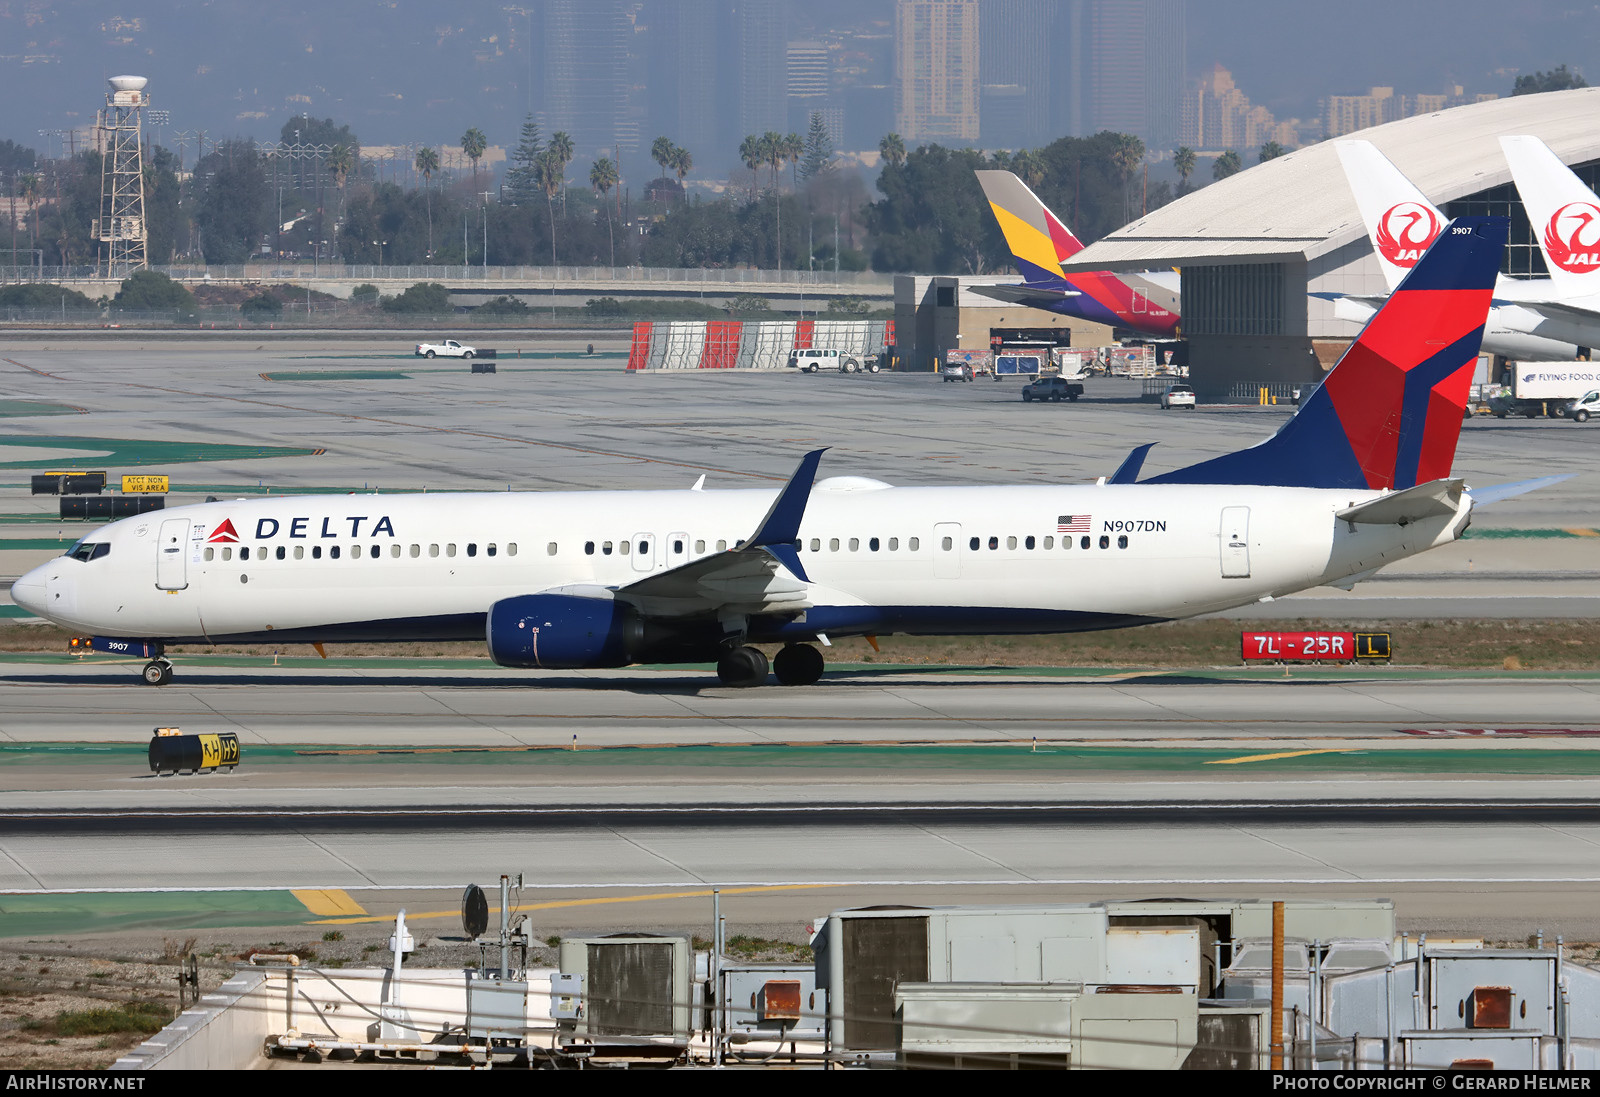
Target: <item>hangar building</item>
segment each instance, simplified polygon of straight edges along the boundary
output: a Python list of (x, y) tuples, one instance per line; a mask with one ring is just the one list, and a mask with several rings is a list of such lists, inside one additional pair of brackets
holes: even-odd
[[(1189, 342), (1190, 377), (1205, 399), (1252, 397), (1260, 384), (1311, 381), (1331, 367), (1360, 326), (1335, 317), (1332, 303), (1311, 293), (1383, 294), (1388, 291), (1332, 141), (1287, 154), (1205, 187), (1151, 213), (1086, 248), (1065, 265), (1068, 270), (1182, 269), (1182, 332)], [(1513, 217), (1503, 270), (1510, 275), (1544, 276), (1545, 267), (1497, 139), (1522, 133), (1538, 136), (1592, 188), (1600, 177), (1600, 87), (1493, 100), (1393, 122), (1351, 135), (1372, 142), (1449, 216), (1499, 214)]]

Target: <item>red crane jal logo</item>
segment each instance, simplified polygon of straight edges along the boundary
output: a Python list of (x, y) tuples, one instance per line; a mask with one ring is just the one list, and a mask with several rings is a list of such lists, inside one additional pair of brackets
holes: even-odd
[(1567, 272), (1577, 274), (1588, 274), (1600, 269), (1600, 208), (1589, 202), (1574, 202), (1563, 206), (1552, 215), (1544, 231), (1543, 242), (1548, 258), (1554, 265)]
[(1415, 265), (1439, 233), (1441, 226), (1435, 213), (1428, 206), (1415, 202), (1402, 202), (1390, 208), (1380, 217), (1375, 238), (1376, 247), (1383, 258), (1393, 265), (1409, 269)]

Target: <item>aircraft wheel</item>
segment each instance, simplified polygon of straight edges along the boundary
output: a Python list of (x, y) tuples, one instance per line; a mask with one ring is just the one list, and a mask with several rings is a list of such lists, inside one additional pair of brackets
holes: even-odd
[(740, 688), (763, 685), (769, 670), (768, 658), (760, 650), (749, 646), (741, 646), (726, 653), (718, 660), (717, 675), (723, 685)]
[(824, 671), (825, 663), (822, 654), (813, 646), (801, 644), (794, 644), (783, 647), (773, 661), (772, 668), (780, 684), (787, 686), (809, 685), (818, 681)]
[(145, 665), (142, 672), (142, 677), (147, 684), (157, 686), (164, 685), (171, 681), (173, 670), (172, 665), (164, 661), (153, 660)]

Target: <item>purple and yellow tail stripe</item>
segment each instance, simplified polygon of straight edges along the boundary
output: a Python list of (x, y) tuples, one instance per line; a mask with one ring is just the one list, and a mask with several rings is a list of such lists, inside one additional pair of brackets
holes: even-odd
[(1320, 387), (1281, 430), (1265, 443), (1150, 479), (1154, 483), (1243, 484), (1324, 488), (1403, 489), (1449, 476), (1509, 226), (1507, 217), (1466, 217), (1450, 222), (1369, 322)]

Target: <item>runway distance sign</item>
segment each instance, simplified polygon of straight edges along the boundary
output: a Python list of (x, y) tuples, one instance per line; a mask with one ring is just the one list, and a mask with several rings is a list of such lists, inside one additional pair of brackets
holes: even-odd
[(1313, 631), (1309, 632), (1242, 632), (1241, 637), (1242, 658), (1246, 662), (1347, 662), (1361, 660), (1388, 660), (1391, 654), (1390, 633)]
[(169, 492), (169, 477), (165, 475), (123, 475), (121, 479), (121, 490), (123, 494), (144, 493), (158, 493), (163, 494)]

